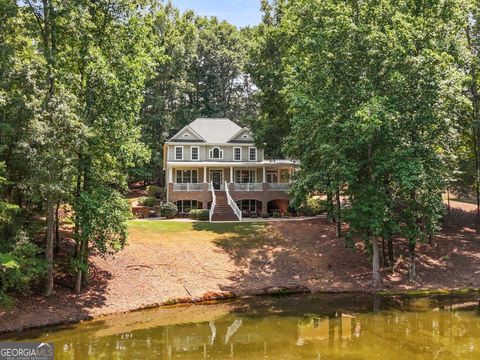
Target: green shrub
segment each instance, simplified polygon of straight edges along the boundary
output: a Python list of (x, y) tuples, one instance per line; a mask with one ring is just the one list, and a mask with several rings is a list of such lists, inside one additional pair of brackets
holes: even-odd
[(256, 213), (252, 213), (250, 216), (250, 218), (258, 218), (258, 215)]
[(40, 252), (39, 248), (28, 240), (27, 235), (22, 231), (18, 233), (14, 244), (10, 251), (6, 252), (0, 252), (0, 304), (8, 305), (11, 304), (11, 298), (6, 294), (9, 292), (19, 292), (24, 293), (29, 290), (31, 283), (42, 277), (45, 271), (45, 263), (44, 259), (38, 256)]
[(189, 212), (189, 217), (193, 219), (196, 219), (204, 221), (209, 220), (209, 210), (205, 209), (194, 209)]
[(173, 203), (169, 202), (164, 202), (166, 203), (162, 203), (160, 209), (161, 215), (166, 217), (168, 218), (172, 218), (176, 216), (178, 212), (178, 210), (177, 206)]
[(153, 207), (156, 205), (157, 199), (154, 197), (142, 197), (138, 199), (138, 204), (141, 206)]
[(311, 198), (307, 199), (306, 203), (301, 206), (300, 205), (299, 211), (308, 216), (311, 216), (318, 215), (325, 212), (326, 210), (326, 201), (321, 199), (318, 197), (309, 197)]
[(163, 194), (163, 188), (158, 186), (151, 185), (147, 187), (147, 195), (148, 197), (152, 197), (161, 198)]
[(143, 205), (146, 206), (150, 207), (154, 207), (156, 205), (157, 199), (154, 197), (148, 197), (146, 198), (145, 199)]

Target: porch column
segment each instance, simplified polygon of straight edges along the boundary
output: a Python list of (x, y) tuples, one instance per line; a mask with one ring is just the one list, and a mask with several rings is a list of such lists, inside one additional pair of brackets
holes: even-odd
[(233, 166), (231, 166), (230, 169), (230, 183), (231, 183), (235, 182), (233, 180)]
[(169, 167), (169, 176), (168, 174), (169, 180), (168, 178), (169, 182), (169, 183), (173, 183), (173, 168), (171, 167)]
[(292, 176), (293, 174), (291, 166), (288, 170), (289, 176), (289, 183), (292, 183)]
[(204, 181), (202, 182), (207, 183), (207, 178), (208, 180), (207, 173), (207, 167), (205, 164), (204, 169), (204, 179), (203, 179)]
[(267, 167), (263, 166), (263, 183), (264, 183), (268, 182), (266, 180), (266, 168)]

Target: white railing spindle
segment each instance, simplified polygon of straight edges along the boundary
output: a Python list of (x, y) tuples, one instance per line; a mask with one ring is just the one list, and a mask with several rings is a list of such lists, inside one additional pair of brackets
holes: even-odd
[(209, 220), (211, 223), (213, 214), (216, 204), (216, 197), (214, 188), (213, 184), (213, 180), (210, 184), (211, 188), (212, 196), (212, 202), (209, 214)]
[(227, 200), (229, 205), (232, 209), (237, 217), (238, 217), (239, 221), (242, 221), (242, 213), (240, 209), (238, 207), (236, 203), (231, 196), (229, 190), (228, 184), (225, 180), (225, 189)]

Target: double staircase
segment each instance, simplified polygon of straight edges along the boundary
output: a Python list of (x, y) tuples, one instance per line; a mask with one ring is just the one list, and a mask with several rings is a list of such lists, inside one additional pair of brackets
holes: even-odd
[(219, 190), (214, 190), (212, 183), (212, 196), (213, 198), (211, 212), (210, 221), (241, 221), (241, 213), (239, 209), (236, 204), (230, 196), (227, 183), (225, 183), (225, 191)]

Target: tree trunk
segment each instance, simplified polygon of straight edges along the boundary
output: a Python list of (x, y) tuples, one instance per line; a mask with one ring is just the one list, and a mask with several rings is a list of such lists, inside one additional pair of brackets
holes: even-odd
[(373, 281), (373, 286), (376, 287), (381, 285), (382, 284), (382, 280), (380, 272), (380, 268), (379, 253), (378, 241), (375, 236), (374, 238), (372, 235), (371, 239), (372, 245), (372, 259)]
[(330, 224), (331, 223), (334, 221), (334, 213), (333, 198), (331, 190), (327, 190), (327, 205), (326, 203), (327, 211), (327, 220)]
[(340, 191), (338, 185), (335, 191), (336, 208), (335, 209), (336, 232), (336, 237), (340, 237), (342, 236), (341, 225), (341, 210)]
[(450, 196), (450, 192), (448, 187), (447, 189), (447, 211), (449, 215), (451, 211)]
[(77, 258), (77, 261), (81, 263), (79, 268), (77, 270), (75, 278), (75, 291), (77, 294), (81, 293), (82, 289), (83, 267), (83, 256), (85, 249), (85, 243), (86, 242), (82, 241), (80, 247)]
[(387, 244), (388, 258), (391, 267), (392, 266), (393, 268), (394, 260), (394, 253), (393, 244), (393, 240), (391, 236), (389, 236), (387, 240)]
[(416, 278), (416, 256), (415, 251), (416, 245), (414, 242), (413, 244), (409, 244), (409, 250), (410, 254), (409, 255), (410, 259), (409, 274), (409, 280), (410, 282), (414, 282)]
[(46, 271), (46, 280), (45, 287), (44, 291), (46, 296), (50, 296), (53, 292), (53, 260), (54, 240), (55, 234), (54, 230), (55, 220), (55, 207), (54, 202), (49, 198), (46, 203), (47, 209), (47, 228), (46, 245), (45, 256), (47, 264)]
[(56, 255), (59, 253), (60, 245), (59, 224), (60, 220), (59, 219), (59, 214), (60, 202), (57, 202), (55, 210), (55, 241), (54, 254)]
[(384, 267), (388, 268), (389, 267), (389, 263), (388, 258), (386, 252), (385, 242), (385, 238), (386, 237), (382, 236), (382, 255), (383, 263)]

